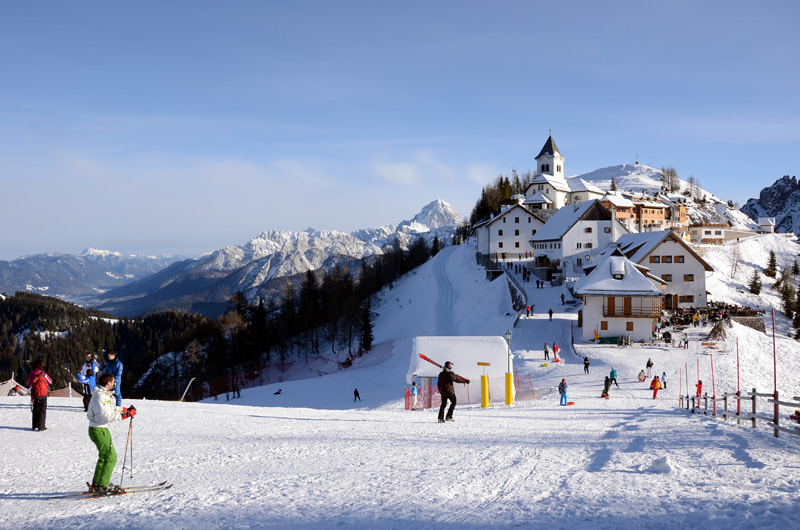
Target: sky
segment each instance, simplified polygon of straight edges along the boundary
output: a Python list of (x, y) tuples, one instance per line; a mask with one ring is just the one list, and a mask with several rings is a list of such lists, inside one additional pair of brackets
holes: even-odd
[(655, 167), (674, 166), (682, 178), (695, 177), (702, 187), (723, 199), (742, 203), (784, 175), (796, 175), (800, 154), (799, 37), (793, 25), (800, 13), (796, 2), (772, 1), (767, 9), (753, 9), (753, 2), (455, 2), (261, 2), (142, 2), (131, 4), (89, 2), (3, 3), (0, 13), (0, 260), (44, 252), (79, 253), (89, 247), (131, 254), (197, 254), (244, 243), (264, 230), (351, 230), (395, 224), (411, 218), (432, 200), (443, 199), (467, 218), (485, 185), (516, 168), (521, 174), (530, 169), (550, 130), (565, 159), (566, 175), (637, 161)]

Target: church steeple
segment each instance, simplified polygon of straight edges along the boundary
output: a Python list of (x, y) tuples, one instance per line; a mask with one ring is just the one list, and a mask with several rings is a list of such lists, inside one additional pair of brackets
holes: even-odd
[(550, 134), (540, 152), (535, 159), (537, 162), (537, 174), (556, 176), (563, 178), (564, 174), (564, 163), (565, 159), (561, 154), (555, 142)]

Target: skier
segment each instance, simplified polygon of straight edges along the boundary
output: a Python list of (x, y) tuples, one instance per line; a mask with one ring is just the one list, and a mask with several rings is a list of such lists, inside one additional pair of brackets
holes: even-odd
[(558, 388), (560, 395), (560, 405), (565, 407), (568, 403), (567, 398), (567, 384), (564, 378), (559, 385)]
[(562, 292), (561, 297), (561, 304), (564, 305), (565, 301), (565, 296)]
[(587, 375), (589, 372), (590, 361), (587, 355), (584, 358), (584, 370)]
[(696, 397), (699, 398), (701, 398), (703, 385), (701, 380), (698, 380), (698, 382), (696, 386), (697, 391), (696, 392)]
[(117, 492), (121, 489), (109, 483), (117, 460), (117, 456), (108, 426), (113, 421), (136, 417), (136, 407), (122, 408), (115, 406), (112, 392), (115, 383), (113, 374), (107, 372), (100, 375), (97, 379), (97, 385), (94, 389), (87, 416), (90, 422), (89, 431), (89, 437), (98, 449), (98, 459), (91, 484), (89, 484), (89, 493), (101, 495)]
[(661, 378), (661, 384), (663, 389), (666, 390), (667, 388), (667, 377), (665, 372), (663, 372)]
[(549, 351), (550, 351), (547, 343), (545, 343), (544, 346), (544, 358), (545, 360), (549, 360)]
[(530, 315), (530, 311), (531, 307), (530, 305), (526, 305), (526, 317), (529, 317)]
[(617, 372), (613, 366), (612, 369), (610, 373), (610, 381), (614, 381), (613, 382), (619, 389), (619, 386), (617, 382)]
[[(470, 381), (457, 375), (452, 372), (453, 363), (449, 361), (445, 362), (443, 370), (439, 373), (437, 386), (441, 396), (441, 404), (437, 422), (442, 423), (446, 421), (454, 421), (453, 414), (457, 402), (453, 384), (456, 383), (469, 384)], [(445, 415), (448, 399), (451, 403)]]
[(77, 372), (76, 376), (79, 382), (83, 384), (83, 389), (84, 391), (83, 396), (84, 412), (88, 412), (89, 405), (92, 395), (92, 390), (96, 385), (96, 379), (95, 372), (90, 368), (84, 372), (86, 373)]
[(658, 376), (655, 376), (655, 377), (651, 383), (650, 387), (653, 391), (653, 399), (656, 399), (657, 397), (658, 392), (661, 387), (661, 384)]
[(609, 398), (609, 394), (611, 382), (610, 376), (606, 376), (605, 379), (604, 384), (604, 388), (601, 397), (607, 399)]
[(648, 360), (646, 364), (647, 374), (646, 372), (646, 377), (649, 378), (652, 376), (651, 371), (653, 366), (653, 362), (651, 358), (648, 358)]
[(554, 360), (558, 361), (558, 356), (559, 348), (555, 342), (554, 341), (552, 348), (552, 349), (554, 356)]
[(53, 382), (49, 375), (44, 370), (44, 361), (37, 359), (31, 365), (32, 370), (28, 377), (27, 385), (30, 389), (32, 408), (32, 430), (46, 431), (46, 420), (47, 398), (49, 391), (49, 387)]
[(97, 377), (99, 371), (99, 367), (94, 355), (91, 353), (87, 353), (86, 360), (84, 364), (81, 368), (81, 374), (85, 377), (88, 370), (92, 370)]
[(357, 388), (355, 388), (354, 391), (354, 402), (357, 401), (361, 401), (360, 395)]
[(549, 320), (552, 321), (553, 312), (552, 309), (549, 309), (548, 313), (549, 315)]
[(120, 408), (122, 404), (121, 389), (121, 378), (123, 370), (123, 364), (117, 357), (116, 353), (114, 351), (110, 351), (106, 354), (107, 362), (103, 370), (107, 373), (111, 373), (114, 377), (115, 384), (114, 391), (116, 406)]
[(418, 388), (416, 384), (416, 382), (412, 382), (411, 394), (412, 396), (411, 410), (417, 410)]

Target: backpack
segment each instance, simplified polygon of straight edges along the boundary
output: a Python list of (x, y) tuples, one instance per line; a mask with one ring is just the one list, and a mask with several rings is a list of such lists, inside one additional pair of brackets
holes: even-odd
[(49, 387), (44, 371), (34, 378), (32, 388), (31, 386), (32, 396), (35, 398), (40, 399), (46, 397), (49, 393)]

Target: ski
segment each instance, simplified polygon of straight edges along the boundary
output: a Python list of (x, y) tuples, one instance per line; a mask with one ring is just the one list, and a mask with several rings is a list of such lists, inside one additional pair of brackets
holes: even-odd
[(86, 491), (82, 492), (77, 492), (48, 497), (48, 500), (63, 500), (72, 499), (76, 500), (88, 498), (96, 498), (121, 495), (129, 493), (156, 491), (172, 488), (172, 484), (167, 484), (168, 481), (164, 481), (156, 484), (147, 485), (124, 487), (118, 492), (114, 493), (97, 494)]
[[(421, 353), (418, 354), (420, 358), (429, 362), (435, 365), (440, 368), (442, 368), (442, 365), (434, 361), (425, 355)], [(454, 374), (455, 376), (465, 381), (464, 382), (463, 384), (468, 384), (465, 382), (467, 379), (455, 373)]]

